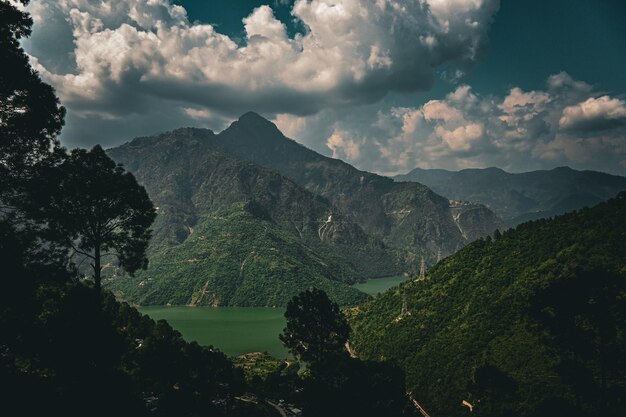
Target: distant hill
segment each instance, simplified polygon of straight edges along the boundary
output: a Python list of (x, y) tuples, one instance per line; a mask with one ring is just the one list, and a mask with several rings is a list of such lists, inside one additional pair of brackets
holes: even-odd
[[(520, 408), (510, 415), (535, 415), (532, 410), (543, 401), (555, 396), (576, 405), (579, 412), (592, 412), (600, 395), (602, 375), (607, 379), (607, 389), (614, 399), (624, 395), (626, 345), (623, 337), (626, 290), (626, 192), (595, 207), (545, 220), (529, 222), (491, 238), (475, 242), (439, 263), (428, 273), (425, 281), (407, 283), (384, 293), (372, 301), (350, 310), (350, 321), (353, 329), (350, 344), (360, 357), (375, 360), (385, 359), (399, 364), (406, 371), (408, 386), (420, 403), (433, 415), (463, 416), (467, 411), (460, 405), (462, 400), (472, 400), (468, 392), (475, 370), (483, 364), (493, 365), (512, 378), (518, 388), (515, 404)], [(556, 322), (551, 323), (559, 336), (548, 338), (548, 331), (538, 325), (538, 313)], [(602, 374), (598, 363), (604, 357), (612, 359)], [(604, 344), (597, 341), (598, 334), (606, 336)], [(550, 344), (550, 340), (560, 343), (560, 348)], [(404, 300), (408, 314), (402, 315)], [(606, 352), (598, 353), (605, 344)]]
[(184, 128), (152, 137), (139, 138), (108, 151), (109, 155), (132, 172), (145, 187), (159, 210), (149, 251), (150, 267), (135, 278), (117, 276), (109, 270), (110, 286), (120, 297), (142, 304), (245, 305), (283, 305), (300, 290), (315, 286), (325, 289), (333, 299), (344, 305), (363, 301), (367, 296), (347, 285), (363, 279), (418, 271), (422, 256), (431, 264), (477, 238), (504, 228), (502, 221), (483, 205), (451, 201), (436, 194), (423, 185), (412, 183), (399, 184), (388, 178), (361, 171), (341, 161), (322, 156), (285, 137), (273, 124), (255, 113), (248, 113), (218, 135), (207, 129)]
[(456, 172), (438, 169), (415, 169), (407, 174), (394, 177), (395, 181), (413, 181), (421, 183), (429, 187), (439, 194), (455, 200), (465, 200), (486, 205), (508, 224), (514, 226), (525, 221), (549, 217), (585, 207), (589, 207), (607, 199), (626, 189), (626, 178), (593, 171), (577, 171), (567, 167), (562, 167), (549, 170), (512, 174), (497, 168), (475, 169), (467, 169)]

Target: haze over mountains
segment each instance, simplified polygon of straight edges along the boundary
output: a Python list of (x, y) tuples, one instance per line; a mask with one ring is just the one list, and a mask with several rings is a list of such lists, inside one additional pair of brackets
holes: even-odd
[(626, 190), (626, 177), (617, 176), (593, 171), (577, 171), (567, 167), (561, 167), (550, 170), (536, 171), (515, 174), (506, 172), (498, 168), (474, 169), (467, 169), (455, 172), (439, 169), (423, 169), (417, 168), (404, 175), (393, 177), (397, 181), (414, 181), (424, 184), (440, 194), (455, 200), (466, 200), (486, 205), (509, 225), (514, 226), (525, 221), (553, 216), (585, 207), (591, 207), (614, 196), (621, 191)]
[(158, 209), (150, 251), (150, 267), (135, 278), (111, 276), (110, 286), (119, 296), (139, 304), (248, 305), (283, 305), (299, 291), (314, 286), (325, 289), (332, 298), (344, 305), (363, 301), (367, 296), (347, 285), (361, 279), (418, 271), (422, 257), (433, 264), (439, 255), (449, 255), (473, 240), (505, 227), (500, 219), (481, 204), (451, 203), (422, 184), (398, 183), (388, 178), (358, 170), (342, 161), (322, 156), (285, 137), (273, 124), (255, 113), (247, 113), (218, 135), (207, 129), (180, 129), (153, 137), (140, 138), (108, 151), (109, 155), (132, 172), (145, 187)]

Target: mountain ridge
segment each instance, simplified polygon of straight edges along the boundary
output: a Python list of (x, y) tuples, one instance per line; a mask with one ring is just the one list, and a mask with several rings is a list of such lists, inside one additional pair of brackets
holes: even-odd
[[(141, 138), (108, 151), (110, 156), (131, 171), (146, 188), (158, 209), (149, 255), (154, 267), (139, 273), (136, 279), (125, 276), (111, 278), (110, 286), (122, 297), (139, 304), (190, 304), (199, 292), (213, 292), (214, 296), (203, 298), (207, 305), (250, 305), (241, 299), (232, 283), (242, 284), (240, 270), (242, 252), (250, 253), (256, 249), (246, 243), (254, 239), (252, 230), (266, 240), (254, 243), (257, 247), (270, 248), (279, 245), (277, 255), (266, 251), (267, 257), (259, 260), (261, 264), (270, 258), (284, 267), (279, 271), (268, 268), (247, 279), (274, 280), (270, 287), (283, 296), (278, 300), (272, 298), (271, 292), (263, 291), (267, 298), (251, 297), (254, 305), (284, 305), (296, 292), (307, 289), (313, 278), (333, 296), (332, 283), (336, 284), (338, 303), (349, 304), (365, 299), (365, 295), (353, 289), (340, 289), (359, 277), (378, 272), (392, 274), (399, 272), (384, 255), (385, 248), (365, 234), (357, 225), (343, 220), (341, 214), (324, 198), (313, 194), (272, 170), (236, 158), (212, 148), (213, 132), (194, 129), (183, 129), (151, 139)], [(283, 272), (303, 267), (309, 273), (291, 272), (304, 279), (287, 292), (277, 290), (284, 286), (278, 281)], [(238, 213), (242, 215), (250, 231), (234, 227), (238, 222), (223, 225), (219, 219)], [(183, 262), (197, 258), (208, 259), (217, 264), (214, 269), (198, 270), (196, 263)], [(239, 251), (234, 246), (229, 253), (222, 250), (228, 240), (239, 240)], [(204, 236), (205, 240), (197, 240), (201, 228), (216, 231), (216, 236)], [(180, 291), (170, 290), (182, 279), (187, 280), (189, 285), (179, 287)], [(207, 283), (214, 282), (216, 286), (203, 289)], [(342, 252), (347, 256), (337, 256), (332, 252)], [(198, 275), (189, 279), (186, 274)], [(367, 259), (379, 265), (371, 265)], [(183, 254), (174, 254), (179, 249)]]
[(626, 189), (626, 177), (586, 170), (580, 171), (565, 166), (546, 170), (539, 170), (520, 173), (510, 173), (495, 167), (480, 169), (466, 169), (458, 171), (451, 171), (439, 169), (423, 169), (417, 168), (404, 175), (398, 175), (393, 178), (397, 181), (416, 181), (427, 185), (437, 192), (452, 199), (467, 200), (486, 205), (510, 225), (514, 226), (525, 221), (549, 217), (596, 204), (609, 198)]

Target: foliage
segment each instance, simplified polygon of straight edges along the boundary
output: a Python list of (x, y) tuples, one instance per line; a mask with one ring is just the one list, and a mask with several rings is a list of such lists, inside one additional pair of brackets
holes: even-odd
[[(5, 200), (14, 195), (27, 179), (32, 176), (32, 170), (37, 163), (50, 156), (51, 148), (59, 146), (56, 136), (60, 131), (63, 124), (65, 110), (60, 106), (52, 88), (48, 85), (42, 82), (36, 71), (31, 68), (28, 57), (20, 45), (20, 40), (30, 35), (33, 21), (28, 14), (19, 10), (16, 5), (6, 0), (1, 0), (0, 5), (0, 77), (0, 199)], [(27, 0), (20, 3), (28, 4)]]
[(156, 216), (154, 208), (144, 188), (138, 185), (133, 176), (111, 160), (100, 146), (96, 146), (90, 151), (76, 148), (53, 173), (58, 176), (49, 182), (50, 196), (48, 204), (42, 205), (38, 214), (59, 233), (69, 238), (71, 246), (78, 254), (91, 260), (96, 288), (99, 293), (101, 285), (101, 260), (110, 257), (116, 258), (123, 269), (132, 274), (137, 270), (147, 268), (147, 260), (145, 253), (150, 237), (149, 227)]
[[(562, 400), (584, 413), (600, 413), (602, 375), (601, 344), (611, 364), (610, 372), (606, 369), (607, 416), (619, 415), (626, 371), (623, 359), (626, 351), (621, 312), (626, 288), (626, 192), (606, 203), (552, 219), (526, 223), (505, 232), (498, 238), (477, 241), (435, 266), (429, 273), (426, 281), (406, 283), (351, 311), (350, 322), (353, 329), (350, 343), (361, 357), (374, 360), (386, 359), (398, 364), (406, 371), (408, 388), (429, 413), (462, 416), (461, 400), (469, 400), (468, 385), (477, 367), (487, 363), (511, 377), (518, 387), (513, 412), (528, 417), (541, 408), (548, 409)], [(404, 297), (411, 315), (400, 317)], [(601, 342), (600, 333), (608, 338)]]
[(302, 391), (301, 399), (305, 416), (342, 416), (349, 415), (386, 417), (410, 415), (410, 410), (404, 386), (404, 375), (399, 369), (387, 364), (360, 361), (349, 357), (345, 347), (350, 332), (350, 328), (337, 304), (333, 303), (323, 291), (312, 289), (298, 294), (288, 304), (285, 314), (287, 325), (280, 337), (284, 345), (299, 359), (306, 362), (308, 369), (300, 384)]
[(309, 375), (304, 378), (302, 399), (305, 417), (316, 417), (320, 416), (337, 417), (352, 415), (362, 417), (387, 417), (416, 416), (417, 412), (411, 406), (406, 395), (405, 388), (404, 374), (399, 368), (387, 363), (363, 361), (345, 356), (326, 357), (323, 361), (311, 364)]
[[(585, 266), (568, 272), (561, 279), (550, 282), (548, 286), (538, 291), (531, 307), (541, 328), (546, 331), (547, 342), (561, 353), (561, 360), (556, 369), (561, 378), (568, 382), (579, 405), (583, 403), (592, 404), (596, 401), (601, 415), (607, 415), (607, 404), (614, 393), (609, 392), (609, 381), (621, 381), (626, 375), (626, 351), (625, 347), (626, 315), (626, 302), (624, 276), (613, 272), (592, 267), (590, 271)], [(597, 371), (598, 381), (594, 381), (594, 370)]]
[(320, 362), (326, 357), (345, 354), (345, 345), (349, 336), (350, 328), (336, 303), (333, 303), (323, 291), (314, 288), (309, 290), (302, 292), (289, 301), (286, 308), (285, 317), (287, 321), (287, 326), (279, 338), (294, 356), (306, 362)]
[[(59, 104), (52, 88), (41, 81), (36, 71), (30, 66), (29, 58), (20, 45), (20, 41), (30, 35), (33, 22), (27, 13), (19, 9), (18, 3), (1, 0), (0, 5), (0, 205), (0, 219), (5, 222), (3, 227), (7, 227), (22, 235), (19, 239), (22, 244), (22, 256), (40, 264), (57, 264), (63, 261), (66, 247), (48, 240), (51, 230), (44, 225), (34, 222), (25, 215), (24, 210), (34, 195), (33, 182), (40, 175), (42, 168), (56, 165), (63, 153), (56, 136), (62, 127), (65, 111)], [(41, 251), (41, 240), (47, 241), (47, 251)], [(18, 2), (26, 5), (28, 0)]]
[(509, 376), (496, 367), (488, 364), (484, 364), (475, 369), (473, 377), (468, 389), (474, 408), (471, 410), (479, 417), (503, 417), (515, 415), (507, 406), (514, 404), (517, 387), (515, 381)]
[(284, 360), (280, 360), (272, 357), (265, 353), (257, 352), (249, 353), (233, 358), (234, 365), (243, 370), (248, 385), (251, 390), (262, 398), (279, 398), (284, 401), (287, 400), (291, 402), (301, 402), (297, 391), (301, 390), (302, 381), (298, 373), (301, 369), (297, 361), (292, 359)]
[(45, 275), (59, 272), (24, 263), (20, 256), (20, 249), (4, 242), (16, 243), (13, 231), (2, 228), (0, 257), (11, 294), (3, 290), (0, 308), (0, 382), (3, 387), (2, 413), (9, 415), (35, 415), (48, 414), (72, 416), (85, 415), (103, 416), (107, 415), (160, 416), (237, 415), (238, 404), (233, 397), (243, 390), (243, 376), (223, 354), (210, 347), (201, 347), (194, 343), (187, 343), (164, 320), (156, 323), (126, 304), (120, 304), (108, 293), (104, 293), (102, 307), (92, 303), (94, 289), (78, 283), (67, 272), (54, 283)]

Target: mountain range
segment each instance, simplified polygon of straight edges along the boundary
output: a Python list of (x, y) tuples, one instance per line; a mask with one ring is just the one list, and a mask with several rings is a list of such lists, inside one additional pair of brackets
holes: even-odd
[(429, 187), (438, 194), (457, 200), (465, 200), (483, 204), (492, 210), (510, 226), (515, 226), (525, 221), (548, 217), (595, 205), (612, 197), (621, 191), (626, 190), (626, 177), (617, 176), (593, 171), (578, 171), (565, 166), (553, 169), (520, 173), (508, 173), (499, 168), (467, 169), (455, 172), (439, 169), (423, 169), (417, 168), (404, 175), (393, 177), (397, 181), (416, 181)]
[(284, 136), (274, 124), (254, 113), (247, 113), (218, 135), (207, 129), (184, 128), (152, 137), (141, 137), (106, 152), (135, 175), (157, 207), (158, 214), (149, 251), (150, 267), (135, 277), (118, 274), (109, 267), (107, 284), (120, 297), (137, 304), (164, 304), (281, 306), (301, 290), (314, 286), (325, 289), (333, 299), (344, 305), (354, 304), (368, 298), (349, 284), (369, 278), (417, 272), (423, 257), (431, 265), (440, 256), (449, 255), (473, 240), (506, 227), (495, 214), (480, 204), (450, 201), (418, 183), (397, 183), (391, 179), (357, 169), (342, 161), (323, 156)]

